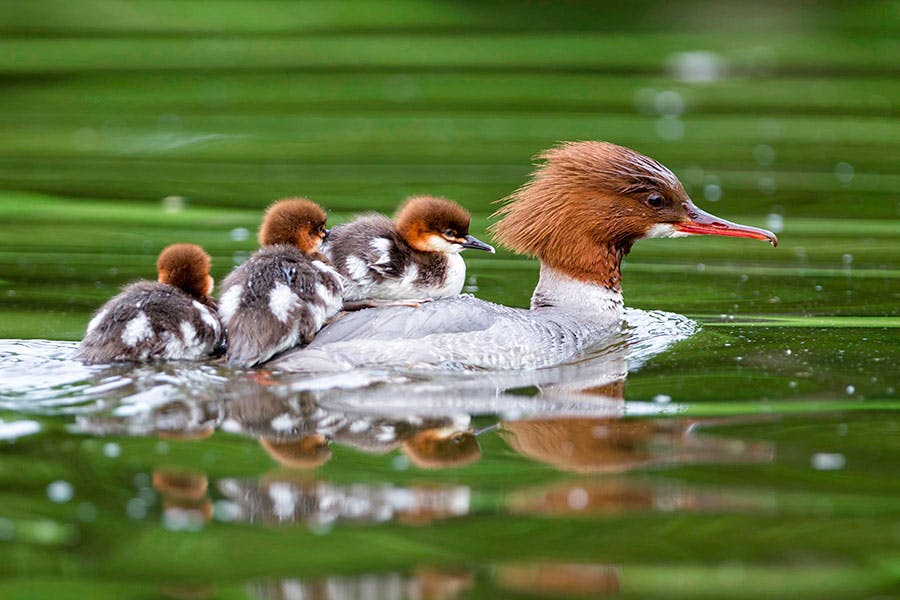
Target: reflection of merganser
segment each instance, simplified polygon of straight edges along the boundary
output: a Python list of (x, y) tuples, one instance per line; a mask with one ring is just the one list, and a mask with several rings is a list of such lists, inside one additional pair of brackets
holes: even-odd
[(90, 321), (84, 338), (79, 347), (79, 355), (86, 363), (105, 363), (127, 361), (184, 360), (197, 360), (212, 354), (220, 347), (222, 340), (222, 328), (216, 313), (215, 303), (209, 296), (214, 284), (209, 274), (211, 260), (200, 247), (190, 244), (174, 244), (164, 249), (157, 260), (158, 282), (140, 281), (125, 287), (121, 293), (107, 302)]
[(469, 234), (470, 215), (456, 203), (442, 198), (419, 196), (411, 198), (400, 207), (393, 221), (382, 215), (368, 215), (334, 227), (322, 249), (345, 278), (344, 299), (349, 302), (418, 300), (450, 297), (460, 294), (465, 280), (466, 265), (459, 253), (466, 247), (494, 252), (493, 248)]
[(650, 237), (677, 237), (693, 233), (753, 238), (778, 243), (773, 233), (721, 220), (695, 207), (675, 175), (660, 163), (626, 148), (603, 142), (564, 143), (540, 155), (544, 161), (528, 182), (512, 194), (508, 203), (497, 212), (504, 218), (491, 227), (500, 242), (516, 252), (533, 255), (541, 261), (540, 279), (532, 297), (530, 310), (511, 308), (467, 297), (449, 298), (413, 309), (402, 307), (368, 309), (344, 316), (324, 329), (308, 347), (288, 354), (276, 363), (277, 368), (288, 370), (334, 369), (363, 365), (403, 365), (501, 369), (530, 368), (558, 364), (598, 343), (619, 323), (623, 309), (620, 281), (620, 263), (635, 241)]
[(226, 328), (228, 343), (226, 358), (230, 366), (250, 367), (302, 342), (308, 342), (329, 318), (341, 308), (342, 283), (338, 274), (318, 250), (327, 232), (325, 228), (326, 214), (317, 204), (305, 199), (287, 199), (275, 203), (267, 210), (259, 234), (261, 249), (229, 274), (222, 286), (220, 313)]

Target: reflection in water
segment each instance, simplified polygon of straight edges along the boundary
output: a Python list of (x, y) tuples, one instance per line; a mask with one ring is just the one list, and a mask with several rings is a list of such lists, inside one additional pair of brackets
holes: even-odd
[(554, 417), (503, 422), (501, 434), (513, 449), (526, 457), (551, 465), (559, 470), (582, 473), (616, 473), (649, 466), (672, 465), (706, 462), (726, 463), (743, 462), (771, 462), (774, 458), (774, 445), (764, 442), (746, 442), (697, 433), (697, 426), (702, 424), (703, 420), (660, 420), (638, 419), (620, 420), (610, 419)]
[(420, 486), (404, 487), (387, 484), (358, 484), (340, 485), (310, 477), (280, 473), (254, 480), (223, 479), (218, 483), (219, 491), (239, 508), (235, 515), (238, 520), (271, 525), (308, 524), (318, 529), (330, 526), (337, 522), (378, 523), (393, 521), (410, 524), (423, 524), (438, 520), (462, 516), (469, 513), (471, 492), (467, 486)]
[(618, 568), (613, 566), (586, 564), (538, 562), (540, 563), (520, 563), (496, 565), (494, 569), (494, 581), (498, 588), (526, 594), (566, 598), (574, 596), (591, 596), (616, 594), (619, 590), (620, 573)]
[(380, 600), (452, 600), (466, 596), (474, 582), (474, 573), (465, 570), (453, 571), (431, 568), (420, 568), (410, 574), (393, 573), (368, 574), (349, 577), (336, 576), (327, 578), (306, 580), (294, 579), (253, 584), (249, 588), (250, 597), (262, 600), (348, 600), (361, 598)]

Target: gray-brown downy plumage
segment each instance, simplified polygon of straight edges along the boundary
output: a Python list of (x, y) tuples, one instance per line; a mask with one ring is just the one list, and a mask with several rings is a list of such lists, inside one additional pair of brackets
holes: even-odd
[(173, 244), (162, 251), (157, 262), (159, 281), (140, 281), (126, 286), (121, 293), (106, 303), (91, 320), (78, 351), (80, 358), (88, 363), (143, 362), (162, 360), (197, 360), (221, 351), (223, 331), (217, 315), (215, 302), (209, 296), (213, 284), (209, 273), (211, 262), (209, 257), (200, 247), (190, 244)]

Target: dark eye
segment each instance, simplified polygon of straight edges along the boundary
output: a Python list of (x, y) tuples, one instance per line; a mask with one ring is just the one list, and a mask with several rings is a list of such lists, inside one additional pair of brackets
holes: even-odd
[(450, 237), (456, 237), (456, 231), (452, 229), (447, 229), (443, 232), (445, 236)]
[(654, 208), (658, 208), (662, 207), (664, 202), (662, 197), (658, 194), (652, 194), (647, 198), (646, 202), (650, 207)]

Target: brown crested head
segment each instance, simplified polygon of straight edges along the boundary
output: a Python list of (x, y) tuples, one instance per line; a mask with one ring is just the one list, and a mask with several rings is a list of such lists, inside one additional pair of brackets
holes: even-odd
[(647, 236), (654, 225), (663, 222), (677, 222), (683, 218), (681, 205), (688, 197), (677, 177), (668, 169), (656, 161), (627, 148), (604, 142), (567, 142), (543, 152), (538, 158), (544, 162), (537, 167), (530, 180), (507, 198), (507, 203), (493, 215), (504, 217), (489, 228), (500, 242), (515, 252), (535, 256), (548, 265), (573, 277), (618, 288), (618, 264), (636, 239)]
[(304, 198), (291, 198), (277, 201), (268, 207), (264, 216), (258, 235), (260, 246), (283, 244), (295, 246), (305, 253), (309, 254), (318, 250), (327, 233), (325, 225), (327, 216), (324, 210), (316, 203)]
[(461, 246), (466, 242), (470, 223), (470, 214), (457, 203), (447, 199), (433, 196), (416, 196), (408, 199), (399, 207), (394, 217), (395, 226), (400, 236), (411, 246), (417, 250), (425, 252), (447, 251), (454, 243)]
[(443, 429), (428, 429), (419, 432), (403, 442), (403, 448), (412, 463), (421, 468), (433, 469), (459, 467), (475, 462), (481, 457), (481, 450), (474, 432), (468, 431), (454, 431)]
[(506, 204), (492, 216), (503, 218), (489, 228), (500, 242), (515, 252), (535, 256), (549, 266), (574, 278), (594, 282), (615, 289), (619, 289), (620, 261), (636, 240), (647, 237), (675, 237), (692, 234), (708, 234), (753, 238), (778, 243), (771, 232), (729, 222), (704, 212), (694, 206), (677, 177), (667, 168), (655, 160), (625, 147), (605, 142), (588, 141), (563, 143), (540, 154), (538, 158), (545, 161), (534, 170), (531, 180), (507, 197)]
[(190, 295), (200, 298), (207, 296), (212, 292), (213, 281), (210, 275), (211, 260), (208, 254), (200, 247), (194, 244), (178, 243), (166, 247), (160, 254), (157, 261), (158, 281), (181, 289)]

